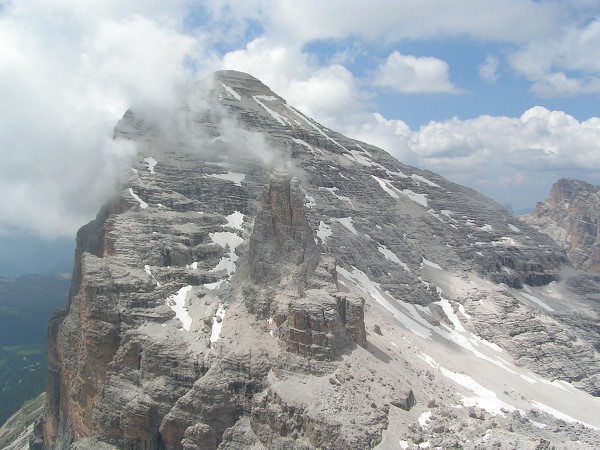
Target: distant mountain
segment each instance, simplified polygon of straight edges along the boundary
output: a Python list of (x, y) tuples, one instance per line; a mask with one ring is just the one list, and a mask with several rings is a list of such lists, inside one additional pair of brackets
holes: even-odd
[(590, 272), (600, 273), (600, 186), (595, 186), (583, 181), (572, 179), (560, 179), (552, 187), (547, 200), (538, 203), (534, 212), (522, 218), (543, 232), (551, 236), (566, 252), (570, 261), (576, 268)]
[(74, 241), (73, 237), (59, 239), (48, 241), (31, 234), (12, 232), (5, 236), (0, 236), (0, 277), (15, 278), (27, 274), (52, 272), (53, 268), (58, 265), (69, 268), (67, 272), (72, 272), (72, 265), (74, 250)]
[(49, 318), (53, 310), (66, 303), (68, 290), (70, 285), (70, 273), (60, 272), (52, 274), (37, 274), (27, 275), (16, 278), (0, 278), (0, 346), (33, 344), (45, 341), (47, 324)]
[(600, 441), (600, 332), (600, 279), (572, 267), (556, 242), (482, 195), (428, 171), (405, 165), (377, 147), (345, 137), (307, 117), (255, 78), (237, 71), (216, 72), (209, 86), (195, 84), (182, 93), (179, 106), (163, 116), (130, 109), (116, 127), (114, 138), (136, 144), (138, 156), (117, 194), (78, 232), (75, 269), (68, 306), (52, 316), (49, 328), (49, 370), (44, 429), (46, 449), (111, 448), (138, 450), (327, 449), (524, 448), (597, 449)]
[(27, 400), (37, 395), (44, 390), (47, 370), (46, 335), (48, 321), (53, 311), (66, 303), (71, 277), (64, 273), (27, 275), (17, 278), (0, 278), (0, 425)]

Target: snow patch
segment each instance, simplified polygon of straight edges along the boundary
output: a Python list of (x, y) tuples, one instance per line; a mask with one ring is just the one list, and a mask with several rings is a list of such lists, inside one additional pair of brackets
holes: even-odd
[(166, 301), (167, 304), (175, 313), (176, 318), (180, 320), (182, 325), (183, 329), (189, 332), (192, 322), (192, 318), (189, 313), (187, 308), (185, 306), (186, 299), (188, 294), (192, 288), (192, 285), (181, 287), (178, 292), (168, 297)]
[(155, 173), (155, 171), (154, 167), (156, 166), (157, 162), (151, 155), (150, 157), (143, 158), (146, 162), (148, 166), (148, 171), (153, 174)]
[(400, 199), (398, 195), (388, 183), (389, 183), (389, 181), (381, 179), (374, 175), (371, 175), (379, 184), (382, 189), (392, 197), (396, 199)]
[(132, 188), (130, 188), (128, 189), (130, 194), (139, 204), (142, 209), (146, 209), (148, 206), (149, 205), (138, 196), (134, 193)]
[(229, 253), (227, 257), (222, 257), (220, 261), (210, 272), (217, 272), (221, 270), (226, 270), (229, 278), (232, 276), (236, 269), (236, 265), (235, 263), (239, 258), (235, 251), (238, 246), (243, 243), (243, 239), (235, 233), (229, 232), (217, 232), (209, 234), (214, 244), (218, 245), (223, 248), (229, 248)]
[(427, 198), (427, 194), (416, 193), (409, 189), (405, 189), (401, 191), (400, 192), (414, 202), (424, 207), (428, 207)]
[(239, 101), (241, 100), (241, 96), (234, 90), (230, 87), (223, 83), (221, 83), (221, 84), (228, 94), (233, 97), (237, 100)]
[(328, 237), (330, 237), (332, 233), (330, 226), (326, 224), (322, 221), (320, 221), (319, 228), (316, 233), (318, 238), (320, 239), (322, 243), (326, 242)]
[(512, 238), (510, 237), (504, 236), (497, 240), (491, 242), (492, 246), (511, 246), (515, 247), (519, 246), (519, 243)]
[(279, 123), (284, 126), (291, 125), (291, 123), (283, 116), (266, 106), (262, 101), (275, 101), (278, 99), (274, 96), (256, 95), (252, 98), (261, 106)]
[(225, 174), (213, 174), (207, 175), (210, 177), (224, 180), (231, 181), (237, 186), (241, 186), (241, 182), (245, 179), (245, 174), (237, 173), (229, 171)]
[(365, 156), (364, 155), (363, 153), (355, 150), (349, 150), (349, 154), (347, 153), (342, 154), (349, 159), (350, 159), (364, 166), (369, 167), (373, 166), (374, 164), (370, 158)]
[(158, 287), (162, 286), (161, 285), (160, 282), (156, 279), (152, 273), (149, 265), (145, 265), (144, 268), (145, 272), (155, 281)]
[(212, 319), (212, 327), (210, 339), (211, 344), (216, 343), (220, 339), (220, 335), (222, 330), (223, 322), (225, 315), (225, 310), (223, 304), (219, 302), (218, 308), (215, 314)]
[(440, 288), (437, 288), (440, 296), (441, 300), (435, 303), (440, 305), (457, 332), (464, 333), (467, 331), (461, 323), (452, 306), (448, 299), (444, 298), (441, 294), (442, 292)]
[(521, 230), (517, 227), (511, 224), (508, 224), (508, 227), (513, 231), (517, 233), (521, 233)]
[(498, 399), (495, 392), (484, 387), (469, 376), (451, 371), (436, 363), (432, 357), (420, 351), (415, 354), (433, 368), (439, 370), (441, 374), (468, 390), (472, 392), (475, 396), (467, 397), (458, 393), (461, 396), (463, 405), (467, 407), (474, 406), (484, 409), (491, 414), (505, 416), (505, 411), (511, 412), (515, 411), (515, 407)]
[(316, 199), (315, 201), (314, 197), (310, 196), (306, 190), (301, 186), (300, 188), (302, 191), (304, 193), (306, 202), (304, 204), (305, 207), (310, 208), (316, 206)]
[(226, 215), (227, 224), (225, 225), (221, 225), (225, 228), (232, 228), (236, 229), (241, 230), (242, 228), (244, 218), (244, 214), (236, 210), (231, 214), (227, 216)]
[(532, 400), (532, 405), (538, 409), (548, 414), (553, 416), (558, 419), (571, 423), (579, 423), (591, 429), (600, 430), (600, 428), (586, 423), (570, 416), (549, 406), (535, 400)]
[(357, 143), (354, 144), (361, 150), (361, 151), (365, 153), (370, 157), (372, 156), (370, 152), (368, 151), (363, 147)]
[(460, 313), (465, 317), (465, 318), (470, 319), (472, 316), (467, 313), (464, 307), (464, 305), (460, 304), (459, 304), (458, 308)]
[(325, 190), (329, 192), (333, 195), (338, 199), (342, 201), (347, 202), (354, 210), (355, 208), (352, 202), (349, 197), (337, 194), (338, 188), (336, 187), (329, 188), (325, 187), (319, 187), (319, 189)]
[(328, 140), (338, 146), (347, 151), (349, 150), (338, 142), (329, 136), (322, 130), (317, 126), (310, 120), (302, 114), (286, 103), (283, 105), (288, 108), (290, 111), (296, 115), (322, 135)]
[(416, 174), (412, 174), (411, 177), (413, 179), (419, 182), (419, 181), (424, 183), (430, 186), (435, 187), (440, 187), (439, 185), (429, 180), (422, 176)]
[(383, 254), (386, 259), (391, 261), (394, 262), (402, 267), (405, 271), (410, 272), (412, 272), (411, 271), (407, 264), (400, 260), (397, 255), (390, 250), (385, 246), (381, 244), (378, 244), (378, 251)]
[[(292, 138), (293, 141), (307, 148), (312, 155), (318, 160), (318, 156), (312, 146), (306, 142), (300, 139), (296, 138)], [(319, 148), (315, 148), (320, 152), (322, 156), (323, 154), (323, 153)]]
[(335, 218), (331, 220), (337, 222), (338, 222), (354, 234), (358, 236), (358, 231), (354, 228), (351, 217), (346, 217), (344, 218)]
[(537, 382), (535, 379), (526, 375), (521, 374), (520, 377), (529, 383), (534, 384), (538, 383)]
[(423, 261), (422, 262), (422, 266), (423, 264), (438, 270), (443, 270), (442, 267), (435, 263), (426, 259), (427, 258), (422, 257)]
[(378, 283), (371, 281), (365, 273), (353, 266), (352, 267), (352, 273), (339, 266), (336, 267), (337, 272), (345, 278), (350, 281), (360, 290), (371, 297), (387, 310), (392, 313), (397, 320), (404, 326), (412, 332), (426, 339), (431, 339), (431, 333), (426, 324), (427, 322), (419, 316), (413, 305), (407, 304), (401, 304), (408, 310), (411, 306), (412, 312), (411, 317), (403, 313), (389, 301), (393, 301), (397, 304), (400, 303), (390, 295), (382, 292)]
[(431, 419), (432, 411), (426, 411), (428, 412), (424, 412), (418, 417), (418, 422), (422, 430), (423, 430), (427, 427), (430, 420)]

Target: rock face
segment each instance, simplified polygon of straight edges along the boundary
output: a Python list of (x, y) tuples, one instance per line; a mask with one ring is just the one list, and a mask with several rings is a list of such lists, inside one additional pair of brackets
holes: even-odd
[(548, 199), (543, 202), (538, 203), (534, 212), (525, 217), (525, 220), (543, 232), (551, 236), (566, 252), (570, 261), (576, 268), (594, 273), (600, 273), (600, 187), (576, 179), (560, 179), (552, 187)]
[(78, 251), (68, 306), (53, 316), (49, 329), (49, 373), (44, 428), (45, 448), (208, 449), (311, 449), (385, 448), (467, 447), (532, 448), (546, 440), (561, 448), (593, 448), (598, 439), (597, 399), (600, 390), (600, 358), (597, 349), (598, 300), (591, 291), (573, 288), (573, 280), (586, 275), (571, 268), (563, 251), (548, 237), (507, 214), (491, 200), (429, 172), (401, 164), (381, 149), (339, 135), (300, 113), (256, 79), (240, 72), (216, 72), (208, 89), (193, 85), (183, 96), (179, 110), (155, 122), (142, 111), (129, 111), (116, 127), (115, 139), (128, 139), (137, 146), (139, 156), (121, 190), (77, 236)]

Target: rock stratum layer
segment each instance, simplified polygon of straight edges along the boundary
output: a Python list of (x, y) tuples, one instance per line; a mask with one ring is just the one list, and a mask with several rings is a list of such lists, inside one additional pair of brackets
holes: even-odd
[(571, 268), (564, 253), (550, 238), (507, 214), (493, 201), (433, 174), (402, 164), (376, 147), (344, 137), (297, 111), (255, 78), (238, 72), (216, 72), (208, 90), (197, 84), (184, 93), (179, 108), (156, 122), (141, 111), (129, 111), (117, 126), (114, 138), (135, 143), (139, 155), (120, 191), (77, 236), (76, 265), (68, 305), (53, 316), (49, 328), (49, 373), (43, 437), (47, 449), (83, 448), (168, 449), (247, 449), (488, 448), (548, 448), (593, 448), (598, 441), (600, 378), (598, 346), (598, 300), (591, 290), (576, 288), (587, 275)]
[(568, 257), (573, 266), (579, 269), (594, 273), (600, 273), (600, 186), (594, 186), (583, 181), (572, 179), (560, 179), (553, 185), (546, 201), (538, 203), (534, 212), (524, 217), (526, 221), (550, 236), (565, 250)]

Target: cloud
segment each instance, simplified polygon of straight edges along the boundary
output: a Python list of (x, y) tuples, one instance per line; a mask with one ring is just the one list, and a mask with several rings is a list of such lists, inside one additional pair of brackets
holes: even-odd
[(220, 9), (235, 9), (242, 3), (252, 21), (258, 18), (249, 12), (258, 10), (262, 13), (258, 19), (264, 27), (266, 35), (279, 39), (285, 37), (297, 42), (306, 42), (322, 39), (342, 39), (353, 36), (372, 41), (390, 42), (407, 39), (445, 38), (451, 36), (467, 36), (473, 39), (518, 43), (525, 42), (535, 37), (549, 35), (564, 19), (564, 12), (553, 2), (541, 2), (530, 0), (490, 0), (483, 2), (476, 0), (462, 0), (451, 2), (443, 0), (405, 0), (401, 2), (390, 2), (386, 0), (374, 0), (367, 2), (360, 0), (330, 0), (326, 2), (314, 0), (298, 1), (286, 0), (274, 2), (270, 0), (247, 0), (243, 2), (236, 0), (220, 0), (217, 4)]
[(308, 55), (301, 51), (301, 46), (284, 42), (279, 42), (262, 37), (251, 41), (244, 48), (229, 52), (223, 56), (221, 65), (223, 69), (230, 69), (243, 71), (251, 74), (259, 79), (281, 95), (285, 94), (293, 80), (308, 78), (319, 67), (312, 63)]
[(583, 26), (571, 24), (561, 29), (551, 37), (532, 40), (509, 55), (509, 61), (515, 72), (533, 82), (532, 91), (545, 97), (596, 93), (600, 92), (600, 61), (594, 57), (600, 47), (600, 18), (596, 18)]
[[(516, 198), (521, 207), (531, 205), (545, 197), (553, 181), (559, 176), (584, 176), (600, 183), (600, 177), (594, 176), (600, 168), (600, 118), (592, 118), (581, 122), (561, 111), (554, 111), (538, 106), (525, 111), (520, 117), (490, 116), (485, 115), (466, 120), (455, 118), (444, 121), (433, 121), (413, 131), (402, 120), (388, 120), (376, 113), (360, 123), (348, 124), (343, 131), (350, 136), (373, 144), (385, 149), (404, 163), (426, 168), (447, 177), (456, 182), (472, 187), (496, 198)], [(516, 193), (518, 185), (527, 186), (528, 195)]]
[(284, 45), (265, 38), (259, 38), (247, 44), (246, 48), (230, 52), (224, 55), (221, 68), (244, 71), (256, 77), (300, 111), (334, 128), (342, 123), (340, 112), (344, 110), (344, 116), (363, 113), (365, 104), (370, 96), (361, 90), (357, 81), (351, 72), (340, 64), (320, 65), (297, 45)]
[(202, 48), (202, 39), (193, 39), (179, 31), (178, 18), (180, 12), (177, 1), (167, 9), (158, 1), (123, 3), (114, 1), (92, 1), (84, 3), (66, 0), (50, 0), (44, 3), (22, 0), (5, 4), (0, 14), (0, 129), (0, 146), (3, 160), (0, 169), (0, 229), (25, 229), (47, 237), (72, 235), (77, 228), (94, 216), (100, 206), (113, 191), (123, 171), (136, 151), (130, 144), (112, 141), (113, 128), (128, 106), (142, 103), (149, 109), (169, 108), (178, 85), (189, 81), (188, 63), (211, 53)]
[(499, 59), (492, 55), (488, 55), (482, 65), (478, 66), (478, 71), (481, 78), (486, 81), (490, 83), (494, 83), (498, 80), (499, 76), (497, 72), (499, 63)]
[(445, 61), (432, 57), (417, 57), (409, 55), (404, 55), (394, 50), (388, 57), (385, 62), (377, 68), (373, 82), (375, 86), (380, 87), (389, 88), (398, 92), (407, 93), (431, 93), (435, 92), (452, 93), (456, 93), (460, 92), (449, 80), (449, 66)]
[[(112, 0), (16, 0), (0, 3), (0, 150), (0, 233), (17, 227), (48, 236), (69, 235), (93, 215), (118, 182), (120, 170), (127, 166), (136, 149), (111, 140), (114, 125), (129, 105), (162, 112), (172, 108), (177, 87), (220, 67), (233, 68), (253, 74), (296, 107), (330, 127), (386, 148), (405, 161), (474, 183), (473, 170), (484, 170), (480, 180), (515, 180), (516, 173), (532, 174), (557, 169), (563, 164), (577, 171), (596, 166), (597, 119), (579, 122), (564, 113), (533, 109), (520, 117), (481, 116), (469, 120), (451, 119), (412, 130), (402, 120), (387, 120), (372, 103), (378, 89), (392, 89), (403, 93), (460, 92), (450, 81), (448, 64), (440, 59), (392, 52), (380, 66), (357, 72), (356, 67), (377, 61), (377, 55), (406, 41), (419, 42), (449, 38), (496, 44), (495, 53), (510, 45), (507, 61), (516, 73), (530, 81), (534, 94), (545, 96), (600, 93), (600, 63), (594, 56), (599, 45), (600, 19), (591, 16), (598, 1), (562, 2), (528, 0), (457, 0), (408, 0), (397, 4), (386, 0), (361, 1), (221, 0), (210, 1)], [(497, 79), (498, 59), (490, 55), (479, 68), (480, 76), (490, 81)], [(312, 48), (334, 40), (334, 54), (323, 56)], [(504, 172), (491, 177), (491, 167), (500, 167)]]

